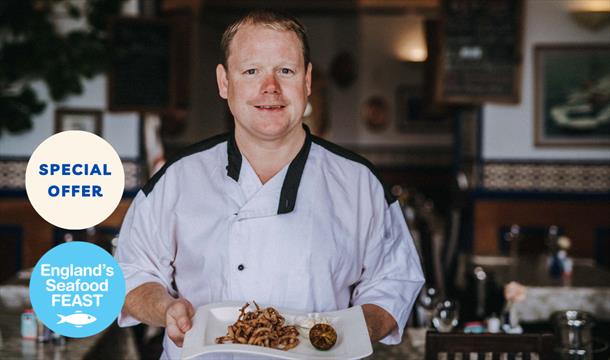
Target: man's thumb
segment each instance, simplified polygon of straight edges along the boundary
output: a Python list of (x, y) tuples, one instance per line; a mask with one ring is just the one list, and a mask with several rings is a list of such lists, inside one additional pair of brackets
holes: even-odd
[(181, 331), (183, 332), (187, 332), (191, 327), (191, 322), (190, 318), (184, 317), (182, 317), (179, 321), (178, 325)]

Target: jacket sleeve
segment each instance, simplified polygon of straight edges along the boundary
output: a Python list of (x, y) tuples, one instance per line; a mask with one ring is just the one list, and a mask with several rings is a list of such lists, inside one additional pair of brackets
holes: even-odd
[(384, 201), (385, 209), (377, 211), (373, 216), (366, 241), (362, 275), (352, 294), (352, 305), (374, 304), (380, 307), (393, 316), (398, 328), (380, 341), (388, 345), (397, 344), (401, 342), (405, 326), (414, 303), (424, 282), (424, 278), (419, 258), (400, 207), (397, 200), (388, 206)]
[[(126, 284), (126, 296), (130, 291), (147, 282), (155, 282), (164, 286), (170, 295), (176, 296), (172, 286), (173, 273), (174, 269), (172, 265), (173, 257), (172, 244), (169, 238), (161, 233), (158, 226), (160, 215), (155, 213), (152, 199), (146, 197), (141, 190), (133, 201), (125, 217), (120, 231), (117, 250), (115, 256), (122, 270)], [(138, 320), (129, 315), (125, 311), (121, 311), (118, 320), (119, 326), (130, 326), (138, 324)]]

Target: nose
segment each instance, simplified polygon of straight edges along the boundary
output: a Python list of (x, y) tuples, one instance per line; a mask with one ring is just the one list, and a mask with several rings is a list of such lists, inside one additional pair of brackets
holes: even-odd
[(265, 94), (280, 94), (281, 92), (281, 87), (277, 79), (275, 74), (268, 74), (264, 79), (262, 85), (262, 93)]

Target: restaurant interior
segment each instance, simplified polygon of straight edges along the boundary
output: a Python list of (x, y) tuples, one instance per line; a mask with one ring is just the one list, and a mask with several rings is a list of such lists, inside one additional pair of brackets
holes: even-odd
[[(161, 166), (188, 145), (231, 129), (233, 119), (224, 100), (218, 96), (215, 68), (220, 58), (220, 38), (226, 26), (249, 10), (263, 8), (286, 10), (299, 18), (308, 30), (313, 68), (312, 92), (303, 119), (313, 133), (370, 159), (389, 190), (399, 200), (422, 263), (426, 283), (414, 306), (401, 345), (373, 344), (373, 354), (366, 359), (436, 359), (436, 352), (489, 353), (496, 351), (520, 353), (527, 360), (531, 351), (541, 359), (610, 359), (610, 2), (606, 0), (165, 0), (26, 0), (0, 3), (0, 335), (0, 358), (47, 359), (158, 358), (162, 349), (162, 329), (143, 325), (123, 329), (114, 324), (95, 336), (78, 339), (23, 340), (20, 331), (24, 311), (29, 307), (28, 285), (31, 271), (43, 254), (55, 246), (68, 241), (90, 241), (113, 253), (123, 218), (136, 193)], [(87, 130), (107, 140), (120, 155), (125, 174), (125, 190), (117, 209), (98, 226), (82, 230), (66, 230), (47, 223), (32, 207), (25, 189), (26, 164), (36, 147), (52, 134), (67, 130)]]

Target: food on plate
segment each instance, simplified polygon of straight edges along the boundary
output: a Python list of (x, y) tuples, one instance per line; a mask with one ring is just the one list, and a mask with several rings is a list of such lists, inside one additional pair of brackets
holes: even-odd
[(320, 350), (328, 350), (334, 346), (337, 340), (337, 334), (335, 330), (331, 325), (323, 323), (318, 323), (312, 327), (309, 333), (309, 337), (310, 341), (314, 347)]
[(256, 311), (246, 311), (250, 303), (247, 303), (239, 310), (240, 314), (236, 322), (228, 327), (226, 335), (216, 338), (216, 343), (219, 344), (229, 343), (254, 345), (273, 348), (283, 350), (288, 350), (298, 346), (300, 342), (298, 338), (299, 333), (296, 327), (292, 325), (285, 325), (285, 319), (276, 309), (269, 307), (261, 309), (255, 301)]

